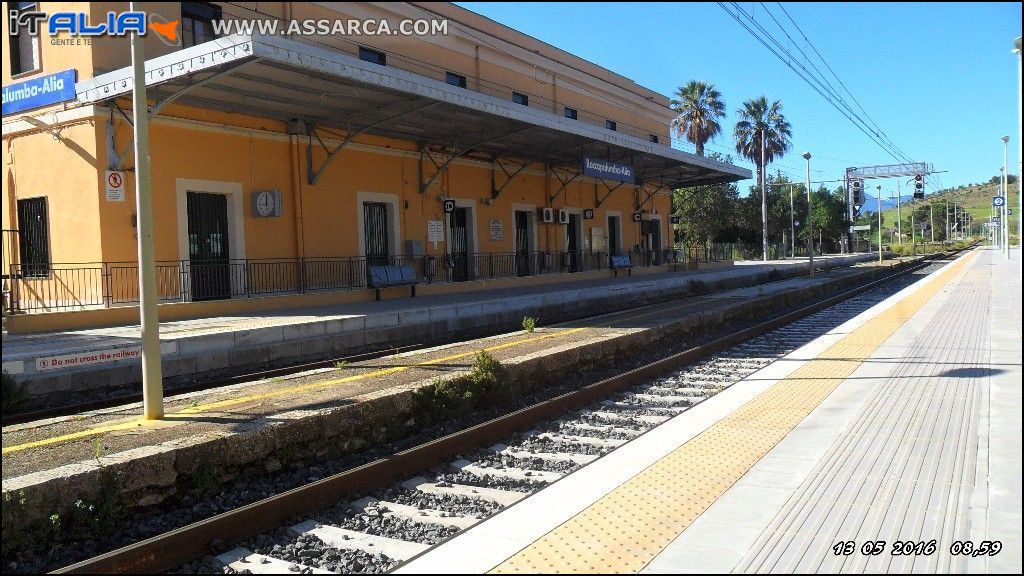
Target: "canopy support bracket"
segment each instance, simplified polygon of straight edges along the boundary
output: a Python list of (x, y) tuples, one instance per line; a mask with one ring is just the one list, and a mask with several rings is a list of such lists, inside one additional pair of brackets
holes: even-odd
[[(444, 172), (446, 172), (453, 161), (464, 156), (472, 150), (486, 144), (533, 128), (532, 126), (519, 128), (491, 137), (478, 141), (471, 145), (456, 149), (439, 165), (425, 149), (421, 149), (420, 156), (420, 194), (426, 193), (432, 186), (438, 177)], [(431, 160), (435, 167), (434, 173), (425, 181), (423, 180), (422, 167), (422, 161), (424, 154)]]
[[(308, 132), (309, 144), (306, 149), (307, 165), (307, 180), (310, 185), (315, 185), (337, 155), (349, 145), (355, 138), (379, 126), (403, 116), (424, 110), (438, 104), (440, 102), (435, 101), (419, 105), (399, 113), (376, 121), (354, 131), (349, 132), (339, 144), (332, 148), (326, 144), (317, 131), (316, 126), (312, 126)], [(314, 170), (313, 161), (313, 137), (327, 153), (327, 157), (321, 162), (319, 167)]]

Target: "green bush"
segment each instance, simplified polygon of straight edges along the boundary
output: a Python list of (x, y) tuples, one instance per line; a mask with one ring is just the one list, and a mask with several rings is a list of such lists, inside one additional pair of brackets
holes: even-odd
[(483, 349), (477, 355), (470, 373), (465, 375), (449, 378), (440, 378), (431, 384), (416, 391), (414, 395), (424, 425), (436, 424), (450, 418), (463, 415), (486, 403), (506, 401), (515, 397), (520, 391), (519, 387), (508, 378), (507, 372), (500, 362)]
[(534, 332), (536, 325), (536, 319), (532, 317), (524, 317), (522, 322), (522, 326), (524, 330), (528, 333)]
[(29, 398), (22, 385), (17, 384), (11, 375), (4, 371), (2, 374), (2, 414), (5, 416), (24, 411), (29, 406)]

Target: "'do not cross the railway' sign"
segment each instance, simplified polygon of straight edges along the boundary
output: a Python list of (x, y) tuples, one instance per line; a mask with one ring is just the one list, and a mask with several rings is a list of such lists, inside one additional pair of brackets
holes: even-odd
[(105, 173), (105, 195), (107, 201), (116, 202), (123, 202), (125, 198), (125, 183), (124, 172), (107, 170)]

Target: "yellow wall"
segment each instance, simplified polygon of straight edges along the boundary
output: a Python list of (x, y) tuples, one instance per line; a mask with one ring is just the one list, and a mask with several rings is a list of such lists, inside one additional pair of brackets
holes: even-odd
[[(218, 129), (213, 122), (204, 124), (204, 129), (169, 122), (165, 119), (199, 117), (212, 121), (222, 121), (226, 115), (175, 106), (151, 127), (152, 176), (158, 260), (178, 260), (178, 217), (176, 203), (177, 178), (241, 183), (244, 204), (246, 257), (251, 258), (307, 257), (360, 256), (357, 220), (363, 214), (357, 203), (357, 193), (380, 193), (398, 196), (398, 216), (401, 239), (421, 239), (428, 254), (444, 254), (444, 243), (435, 248), (427, 240), (427, 220), (444, 220), (441, 195), (472, 201), (477, 233), (473, 249), (478, 252), (513, 252), (513, 204), (546, 206), (545, 194), (556, 192), (560, 184), (554, 176), (543, 176), (544, 165), (536, 164), (519, 176), (491, 203), (491, 170), (488, 164), (478, 162), (472, 165), (457, 161), (423, 194), (419, 193), (418, 162), (412, 143), (368, 136), (355, 140), (374, 149), (348, 148), (335, 157), (314, 186), (306, 179), (306, 138), (298, 138), (298, 166), (293, 166), (291, 144), (278, 130), (246, 134)], [(126, 203), (100, 202), (104, 231), (103, 260), (133, 259), (135, 243), (123, 241), (130, 234), (135, 195), (130, 184)], [(633, 186), (623, 186), (613, 193), (596, 212), (594, 221), (583, 221), (583, 239), (589, 239), (591, 226), (601, 227), (607, 236), (606, 214), (608, 210), (621, 212), (623, 248), (630, 248), (637, 240), (637, 225), (630, 220), (638, 199)], [(550, 206), (582, 210), (596, 207), (595, 189), (602, 198), (608, 191), (591, 179), (575, 180)], [(268, 189), (282, 191), (282, 218), (253, 218), (250, 192)], [(557, 251), (566, 249), (564, 225), (537, 225), (536, 250)], [(663, 218), (663, 246), (668, 248), (667, 221), (670, 198), (662, 192), (643, 208), (655, 207)], [(292, 169), (299, 169), (298, 185), (301, 190), (302, 250), (298, 246), (296, 230), (296, 199)], [(491, 241), (488, 226), (491, 218), (503, 221), (504, 236), (500, 241)], [(116, 122), (117, 150), (123, 149), (130, 134), (125, 122)], [(320, 166), (326, 154), (319, 146), (314, 146), (314, 167)], [(233, 114), (232, 125), (259, 125), (258, 118), (242, 121)], [(424, 160), (425, 178), (433, 174), (434, 165)], [(499, 187), (505, 180), (504, 172), (496, 171)], [(100, 158), (105, 164), (105, 148)]]
[[(616, 121), (621, 131), (644, 137), (656, 133), (667, 144), (670, 113), (667, 98), (636, 84), (631, 80), (464, 9), (444, 3), (422, 3), (424, 6), (382, 3), (333, 3), (329, 8), (312, 3), (278, 2), (270, 3), (221, 3), (224, 19), (283, 18), (290, 12), (293, 19), (385, 19), (395, 27), (404, 18), (448, 18), (450, 27), (448, 36), (413, 37), (395, 36), (366, 36), (354, 38), (345, 36), (299, 37), (294, 39), (356, 55), (359, 44), (387, 52), (390, 65), (442, 80), (448, 70), (468, 76), (470, 87), (509, 100), (513, 90), (531, 95), (531, 106), (561, 115), (564, 105), (579, 109), (580, 120), (603, 126), (605, 117)], [(12, 78), (8, 58), (3, 59), (3, 84), (74, 67), (80, 80), (131, 65), (128, 38), (96, 37), (89, 44), (53, 45), (44, 30), (41, 39), (41, 71)], [(46, 12), (88, 10), (91, 22), (102, 22), (108, 11), (127, 11), (128, 2), (42, 2), (39, 7)], [(141, 2), (138, 8), (149, 13), (157, 13), (169, 20), (180, 19), (180, 2)], [(144, 42), (147, 60), (179, 49), (165, 44), (154, 34), (148, 34)], [(481, 34), (493, 36), (490, 42), (480, 41)], [(3, 27), (5, 38), (8, 24), (5, 17)]]
[(5, 176), (4, 228), (16, 228), (10, 214), (16, 213), (16, 199), (46, 196), (50, 230), (50, 254), (54, 262), (94, 262), (101, 256), (100, 245), (101, 231), (98, 213), (100, 175), (94, 168), (96, 149), (96, 131), (90, 121), (63, 128), (57, 140), (47, 133), (39, 133), (17, 138), (4, 140), (3, 161)]
[[(485, 165), (453, 164), (424, 195), (418, 191), (418, 160), (389, 151), (345, 150), (334, 159), (316, 185), (306, 183), (304, 138), (299, 141), (299, 183), (301, 189), (303, 251), (306, 256), (357, 256), (359, 243), (355, 218), (362, 216), (355, 197), (359, 191), (398, 195), (401, 238), (422, 240), (429, 254), (443, 253), (427, 243), (426, 221), (443, 219), (440, 195), (472, 200), (477, 225), (476, 252), (513, 251), (513, 204), (546, 206), (545, 195), (559, 189), (558, 179), (542, 175), (540, 164), (519, 175), (490, 205), (482, 201), (491, 197), (491, 169)], [(158, 260), (178, 260), (177, 178), (241, 183), (247, 257), (253, 258), (298, 257), (291, 145), (283, 134), (271, 132), (231, 133), (206, 123), (206, 130), (171, 124), (158, 119), (150, 128), (156, 247)], [(45, 194), (50, 200), (51, 254), (54, 262), (125, 261), (135, 259), (134, 180), (129, 171), (124, 202), (106, 201), (102, 181), (108, 162), (106, 146), (107, 117), (99, 117), (63, 129), (59, 141), (42, 132), (5, 139), (4, 158), (9, 194), (4, 206), (4, 227), (16, 227), (10, 217), (16, 199)], [(636, 242), (636, 225), (630, 220), (637, 198), (632, 186), (622, 186), (597, 210), (594, 221), (584, 221), (583, 238), (589, 238), (590, 226), (606, 227), (606, 210), (622, 213), (624, 248)], [(572, 183), (551, 205), (556, 208), (595, 208), (595, 189), (602, 198), (607, 191), (592, 180), (582, 179)], [(283, 218), (252, 218), (251, 191), (266, 189), (282, 191)], [(536, 249), (555, 251), (565, 249), (564, 225), (539, 225)], [(130, 142), (131, 128), (122, 120), (115, 120), (115, 148), (121, 153)], [(491, 242), (487, 226), (492, 217), (503, 221), (504, 239)], [(170, 113), (224, 120), (223, 116), (176, 106)], [(652, 203), (667, 218), (670, 198), (660, 193)], [(412, 144), (391, 141), (392, 150), (411, 152)], [(240, 121), (233, 116), (233, 124), (259, 125), (259, 119)], [(386, 140), (367, 137), (357, 141), (378, 145)], [(129, 151), (124, 167), (131, 170), (135, 160)], [(433, 174), (433, 165), (425, 161), (425, 176)], [(325, 154), (317, 147), (315, 166)], [(501, 185), (506, 177), (498, 170), (497, 183)]]

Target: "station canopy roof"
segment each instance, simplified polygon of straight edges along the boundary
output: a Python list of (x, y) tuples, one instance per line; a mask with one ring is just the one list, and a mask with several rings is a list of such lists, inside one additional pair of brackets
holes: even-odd
[[(159, 106), (171, 102), (286, 121), (301, 119), (308, 125), (336, 130), (347, 134), (366, 133), (417, 142), (425, 146), (436, 145), (491, 156), (580, 168), (585, 157), (632, 165), (637, 182), (674, 187), (730, 182), (752, 177), (747, 169), (671, 148), (637, 137), (453, 85), (403, 69), (366, 62), (346, 53), (281, 37), (254, 34), (227, 36), (146, 61), (147, 96)], [(125, 67), (76, 84), (77, 100), (82, 104), (97, 104), (132, 94), (132, 67)]]

